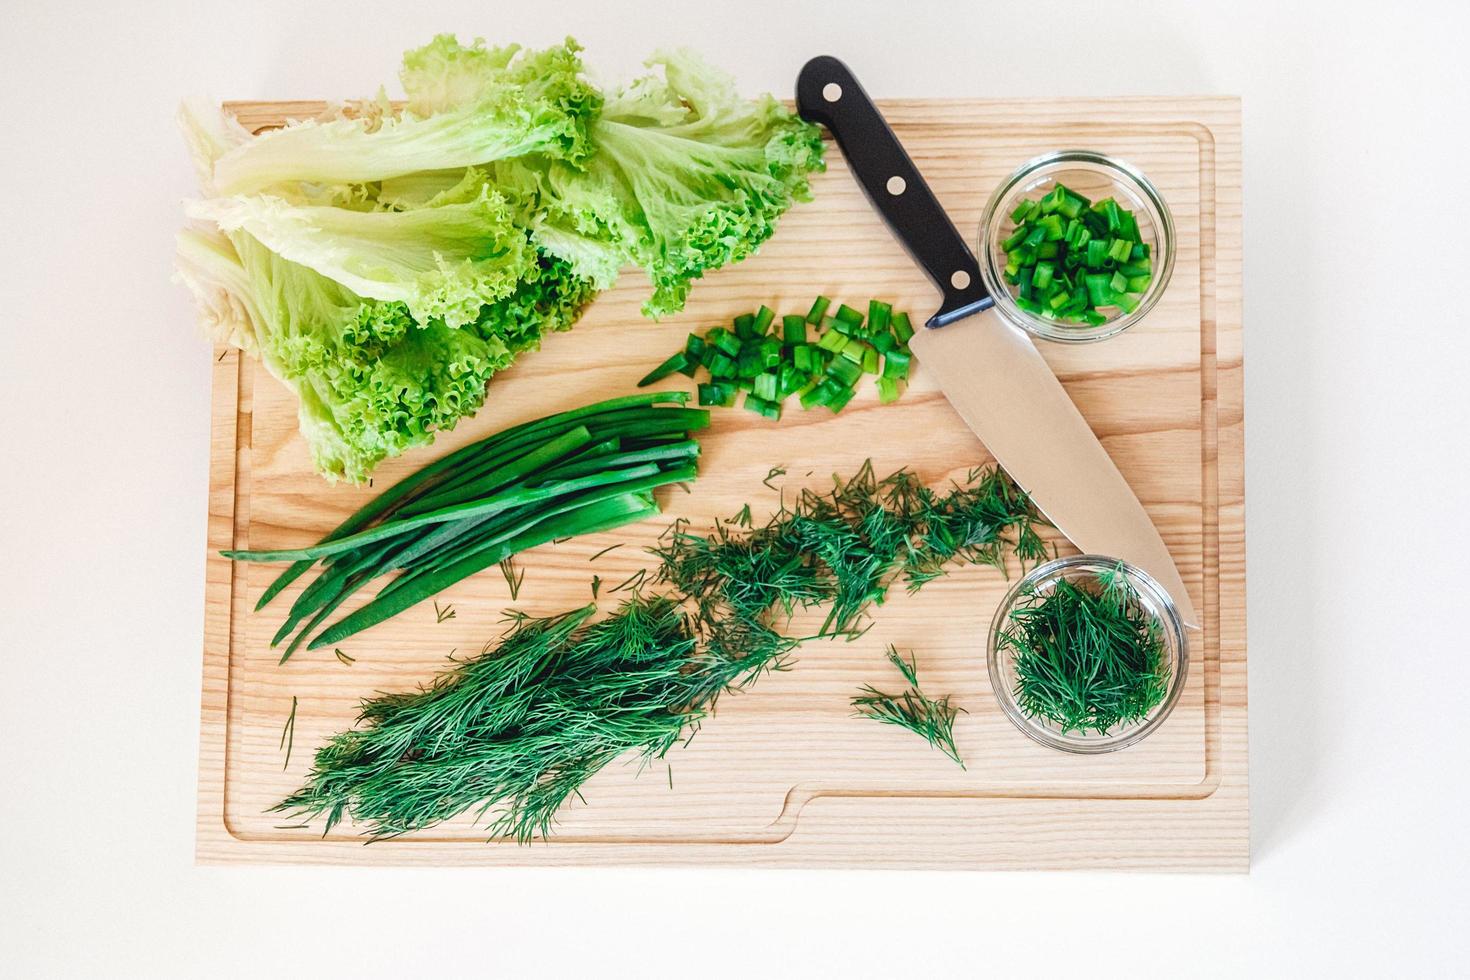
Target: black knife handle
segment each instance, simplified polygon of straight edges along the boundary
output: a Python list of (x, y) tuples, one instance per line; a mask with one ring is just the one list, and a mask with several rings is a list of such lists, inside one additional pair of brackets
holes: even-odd
[(905, 248), (944, 295), (940, 309), (927, 323), (935, 328), (989, 307), (994, 303), (984, 285), (976, 259), (881, 114), (847, 66), (834, 56), (819, 56), (807, 62), (797, 78), (796, 107), (801, 117), (826, 126), (832, 133), (870, 201)]

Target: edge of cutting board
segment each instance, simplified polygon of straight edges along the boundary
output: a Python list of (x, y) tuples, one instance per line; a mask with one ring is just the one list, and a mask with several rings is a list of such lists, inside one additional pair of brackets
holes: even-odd
[[(1098, 798), (1010, 792), (992, 797), (895, 797), (827, 793), (804, 801), (788, 835), (770, 844), (622, 842), (552, 843), (523, 847), (406, 839), (372, 845), (340, 841), (244, 841), (232, 836), (224, 819), (226, 725), (235, 567), (217, 554), (236, 536), (237, 495), (249, 476), (251, 403), (237, 351), (220, 348), (214, 366), (196, 855), (200, 863), (575, 865), (754, 865), (778, 867), (857, 867), (1025, 869), (1123, 869), (1161, 871), (1246, 871), (1249, 863), (1245, 590), (1240, 101), (1236, 97), (1015, 100), (879, 100), (884, 111), (910, 125), (941, 121), (957, 106), (982, 107), (994, 124), (1055, 120), (1073, 127), (1190, 128), (1201, 143), (1201, 177), (1213, 191), (1213, 207), (1202, 210), (1201, 263), (1205, 495), (1218, 520), (1204, 530), (1206, 647), (1207, 779), (1190, 794), (1165, 798)], [(248, 129), (321, 112), (323, 102), (226, 103)]]

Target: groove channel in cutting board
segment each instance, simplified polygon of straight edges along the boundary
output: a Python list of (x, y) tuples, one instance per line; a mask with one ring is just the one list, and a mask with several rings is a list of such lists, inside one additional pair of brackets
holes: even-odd
[[(365, 850), (349, 825), (324, 839), (263, 811), (300, 783), (321, 740), (352, 723), (360, 698), (428, 681), (450, 653), (473, 654), (498, 633), (509, 590), (497, 572), (480, 575), (440, 597), (457, 615), (439, 624), (429, 603), (342, 644), (351, 667), (318, 650), (278, 667), (268, 641), (299, 585), (259, 615), (249, 611), (276, 570), (210, 560), (198, 852), (209, 860), (495, 863), (732, 862), (1010, 866), (1236, 866), (1244, 855), (1243, 680), (1236, 728), (1224, 729), (1221, 699), (1221, 514), (1224, 452), (1214, 399), (1220, 387), (1220, 129), (1236, 126), (1234, 103), (1221, 100), (1067, 103), (899, 103), (887, 107), (896, 130), (962, 230), (972, 233), (989, 190), (1022, 161), (1073, 144), (1106, 151), (1141, 165), (1172, 205), (1178, 233), (1178, 260), (1171, 288), (1148, 321), (1114, 341), (1074, 348), (1044, 345), (1045, 354), (1161, 529), (1207, 622), (1192, 638), (1194, 661), (1186, 691), (1168, 724), (1143, 744), (1107, 757), (1060, 755), (1029, 742), (1006, 722), (991, 696), (984, 660), (985, 628), (1008, 583), (992, 569), (966, 569), (879, 609), (876, 626), (859, 642), (807, 644), (792, 671), (763, 678), (746, 693), (728, 696), (693, 742), (645, 771), (617, 764), (592, 779), (547, 846), (490, 845), (467, 819)], [(637, 314), (646, 289), (634, 272), (597, 301), (580, 324), (494, 380), (486, 409), (432, 446), (379, 468), (378, 490), (448, 450), (514, 422), (626, 392), (688, 333), (768, 302), (779, 311), (803, 309), (818, 292), (853, 302), (877, 296), (925, 316), (935, 294), (869, 209), (834, 147), (812, 203), (794, 208), (759, 256), (700, 282), (682, 316), (654, 325)], [(647, 564), (643, 550), (675, 516), (703, 527), (750, 502), (757, 516), (778, 503), (761, 482), (773, 464), (790, 470), (777, 486), (820, 486), (871, 457), (878, 473), (907, 466), (937, 484), (990, 459), (920, 368), (902, 402), (882, 407), (868, 391), (840, 415), (792, 410), (777, 424), (740, 410), (716, 411), (694, 494), (665, 494), (666, 516), (628, 529), (543, 548), (524, 556), (525, 581), (516, 609), (551, 614), (585, 603), (594, 572), (610, 586)], [(328, 487), (312, 472), (290, 394), (251, 362), (231, 353), (217, 365), (210, 547), (277, 547), (313, 541), (377, 490)], [(881, 655), (887, 642), (915, 651), (926, 690), (951, 694), (966, 710), (955, 730), (969, 769), (960, 770), (913, 736), (851, 717), (848, 699), (862, 683), (893, 686), (897, 676)], [(1214, 839), (1113, 825), (1100, 841), (1096, 825), (1116, 807), (1182, 828), (1219, 812), (1229, 818)], [(1024, 838), (975, 837), (1000, 808), (1049, 831), (1040, 853)], [(907, 848), (882, 835), (856, 844), (849, 836), (877, 813), (921, 824)], [(299, 700), (294, 755), (284, 772), (278, 742), (293, 696)], [(265, 104), (235, 107), (248, 127), (280, 123), (282, 110)], [(1234, 762), (1223, 740), (1240, 739), (1239, 796), (1220, 795)], [(1238, 271), (1234, 272), (1231, 339), (1238, 360)], [(1170, 854), (1170, 863), (1150, 858), (1149, 839)], [(1226, 542), (1236, 563), (1244, 549), (1237, 533)], [(589, 556), (619, 541), (622, 546), (589, 565)], [(1225, 382), (1238, 402), (1238, 372)]]

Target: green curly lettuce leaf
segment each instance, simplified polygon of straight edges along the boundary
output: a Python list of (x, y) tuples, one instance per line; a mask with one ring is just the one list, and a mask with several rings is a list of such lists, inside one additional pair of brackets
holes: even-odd
[(475, 321), (462, 330), (414, 319), (404, 303), (368, 299), (305, 266), (287, 260), (244, 232), (223, 233), (190, 227), (179, 236), (179, 273), (199, 301), (203, 321), (221, 339), (251, 352), (299, 397), (299, 425), (307, 440), (317, 469), (329, 478), (362, 483), (379, 461), (432, 441), (435, 433), (452, 427), (483, 404), (488, 379), (511, 363), (516, 353), (538, 345), (543, 330), (562, 329), (574, 319), (591, 290), (588, 284), (566, 275), (551, 257), (538, 257), (530, 276), (502, 301), (484, 306)]
[(753, 100), (740, 98), (730, 77), (712, 68), (690, 51), (659, 54), (647, 63), (663, 73), (643, 77), (612, 94), (588, 130), (595, 152), (575, 165), (534, 155), (497, 163), (492, 169), (496, 179), (523, 197), (533, 187), (539, 212), (532, 232), (538, 243), (596, 281), (604, 281), (614, 253), (645, 270), (655, 288), (643, 311), (653, 317), (682, 310), (692, 282), (710, 271), (750, 256), (773, 234), (777, 220), (795, 201), (810, 199), (808, 176), (825, 168), (819, 129), (788, 112), (769, 95)]
[(240, 195), (196, 202), (187, 209), (191, 217), (209, 220), (226, 232), (242, 230), (284, 258), (308, 267), (367, 298), (403, 302), (417, 321), (436, 319), (453, 328), (474, 320), (484, 304), (510, 295), (535, 266), (535, 253), (504, 200), (472, 169), (453, 187), (428, 200), (423, 207), (401, 211), (363, 211), (331, 206), (297, 205), (270, 195)]
[[(352, 117), (341, 114), (327, 121), (305, 120), (261, 135), (220, 155), (213, 163), (209, 182), (219, 195), (250, 193), (298, 184), (356, 184), (428, 170), (465, 168), (532, 152), (574, 162), (590, 152), (587, 125), (599, 112), (602, 95), (582, 77), (583, 67), (574, 40), (541, 51), (460, 49), (452, 37), (442, 36), (405, 58), (405, 84), (412, 84), (410, 107), (398, 112), (382, 108)], [(432, 81), (437, 71), (443, 77), (436, 87)]]

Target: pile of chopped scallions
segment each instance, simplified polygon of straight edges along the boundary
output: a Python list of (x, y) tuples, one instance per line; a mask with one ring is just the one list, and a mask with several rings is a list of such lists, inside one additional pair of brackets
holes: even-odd
[(331, 644), (381, 622), (465, 578), (525, 550), (550, 541), (619, 527), (659, 512), (653, 493), (657, 487), (694, 480), (699, 444), (689, 433), (708, 425), (709, 411), (684, 407), (686, 392), (658, 392), (601, 402), (515, 426), (464, 447), (414, 473), (371, 501), (316, 545), (294, 549), (225, 551), (224, 556), (238, 561), (294, 562), (268, 587), (256, 606), (258, 610), (319, 561), (324, 565), (318, 577), (300, 593), (271, 645), (278, 645), (300, 627), (281, 658), (284, 662), (348, 598), (373, 579), (397, 573), (372, 600), (310, 638), (309, 650)]
[(805, 315), (795, 314), (780, 317), (780, 330), (772, 331), (778, 317), (768, 305), (734, 318), (733, 329), (717, 325), (702, 335), (690, 333), (685, 346), (638, 382), (642, 388), (677, 372), (693, 378), (702, 366), (710, 379), (697, 385), (700, 406), (733, 406), (740, 391), (745, 391), (743, 407), (765, 417), (777, 420), (787, 397), (797, 397), (803, 410), (823, 406), (837, 413), (853, 398), (863, 374), (876, 375), (880, 403), (897, 401), (908, 378), (911, 358), (907, 344), (914, 331), (907, 313), (893, 312), (891, 304), (875, 300), (869, 302), (866, 320), (862, 312), (843, 303), (829, 316), (830, 298), (819, 295)]
[(1102, 326), (1110, 317), (1101, 311), (1112, 308), (1127, 314), (1136, 309), (1152, 280), (1151, 247), (1142, 240), (1135, 215), (1110, 197), (1095, 203), (1058, 182), (1042, 198), (1023, 200), (1010, 215), (1016, 229), (1000, 243), (1006, 255), (1005, 281), (1017, 287), (1016, 304), (1023, 310), (1053, 320)]

